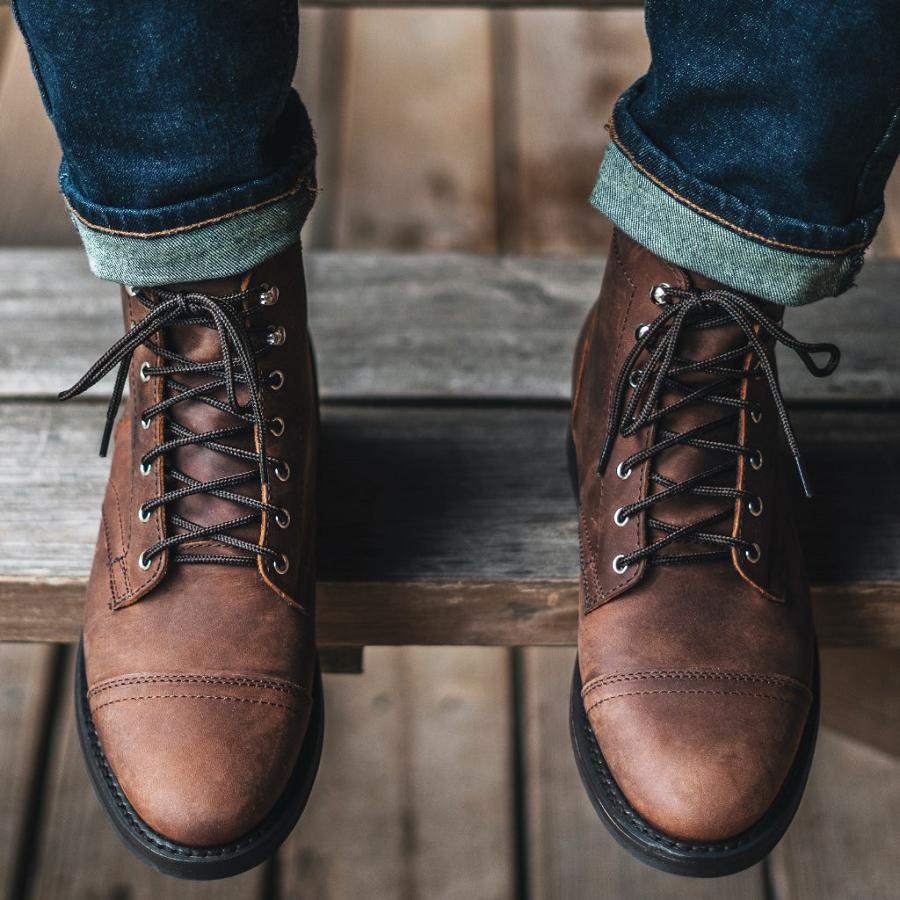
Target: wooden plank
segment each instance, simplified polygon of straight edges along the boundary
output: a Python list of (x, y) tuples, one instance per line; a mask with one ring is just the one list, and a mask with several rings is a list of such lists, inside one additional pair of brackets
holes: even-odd
[(727, 897), (731, 900), (766, 900), (761, 866), (725, 879), (687, 879), (670, 876), (641, 864), (624, 852), (601, 824), (580, 783), (570, 745), (568, 722), (568, 696), (574, 658), (572, 649), (529, 649), (523, 651), (522, 686), (524, 769), (528, 844), (527, 853), (530, 894), (534, 899), (607, 897), (619, 900), (700, 900)]
[[(250, 900), (263, 897), (264, 870), (260, 868), (236, 877), (216, 882), (184, 882), (158, 873), (136, 860), (124, 847), (108, 821), (90, 785), (75, 729), (74, 708), (67, 691), (60, 708), (53, 748), (35, 879), (31, 900), (79, 900), (96, 897), (126, 897), (131, 900), (202, 900), (209, 897), (218, 900)], [(71, 685), (73, 674), (71, 666), (64, 683)]]
[(443, 10), (438, 28), (433, 12), (421, 10), (356, 10), (351, 14), (347, 44), (347, 72), (343, 102), (343, 128), (335, 243), (341, 247), (405, 250), (440, 249), (484, 252), (495, 249), (495, 220), (490, 119), (491, 114), (490, 67), (487, 12), (468, 10)]
[(27, 822), (31, 814), (29, 805), (40, 759), (40, 741), (42, 736), (44, 706), (47, 700), (53, 652), (51, 647), (0, 644), (0, 765), (4, 774), (0, 781), (0, 874), (0, 896), (14, 900), (19, 886), (15, 882), (19, 872), (20, 855), (27, 851), (22, 842), (28, 832)]
[(517, 232), (513, 247), (516, 252), (534, 254), (596, 254), (607, 250), (612, 225), (588, 204), (607, 139), (604, 126), (620, 93), (648, 69), (649, 50), (640, 9), (579, 12), (551, 8), (514, 13), (517, 57), (514, 85), (518, 126), (514, 141), (520, 156), (520, 213), (513, 225)]
[(342, 157), (342, 115), (347, 70), (346, 35), (350, 12), (345, 10), (310, 9), (303, 3), (300, 12), (300, 53), (294, 84), (305, 104), (314, 126), (318, 150), (317, 163), (317, 176), (320, 192), (303, 232), (304, 246), (333, 248), (335, 243), (335, 222), (338, 194), (338, 174)]
[(811, 898), (865, 898), (869, 900), (896, 900), (900, 883), (900, 844), (897, 840), (896, 824), (900, 815), (900, 761), (826, 730), (821, 731), (807, 790), (793, 825), (771, 856), (774, 893), (776, 900), (807, 900)]
[(57, 184), (60, 150), (53, 128), (44, 111), (24, 42), (18, 30), (11, 28), (0, 64), (0, 195), (0, 244), (19, 245), (35, 243), (74, 245), (77, 239), (66, 212)]
[(380, 649), (368, 650), (365, 675), (353, 678), (329, 677), (325, 685), (329, 719), (326, 752), (307, 812), (279, 855), (282, 897), (308, 896), (344, 900), (357, 897), (398, 898), (511, 898), (513, 873), (509, 672), (505, 651), (476, 649)]
[[(319, 636), (322, 644), (570, 643), (574, 636), (578, 567), (575, 517), (563, 449), (567, 415), (564, 409), (491, 407), (327, 406), (323, 414)], [(27, 502), (6, 504), (0, 527), (0, 636), (72, 640), (77, 633), (80, 597), (91, 561), (107, 464), (92, 455), (105, 411), (100, 404), (0, 404), (0, 497), (27, 497)], [(826, 645), (900, 647), (900, 523), (893, 509), (900, 485), (900, 413), (800, 411), (793, 417), (819, 499), (801, 505), (803, 536), (813, 580), (820, 637)], [(849, 460), (880, 469), (880, 479), (847, 478)]]
[(821, 654), (823, 697), (822, 719), (825, 724), (874, 748), (900, 757), (900, 651), (887, 649), (827, 648)]
[[(323, 398), (491, 398), (568, 401), (572, 349), (583, 317), (596, 295), (602, 270), (601, 259), (574, 260), (424, 255), (312, 253), (309, 257), (312, 326), (317, 348)], [(0, 344), (0, 397), (51, 397), (74, 382), (122, 331), (116, 288), (92, 278), (80, 252), (57, 250), (0, 250), (0, 316), (9, 334), (17, 336)], [(781, 380), (787, 398), (807, 402), (827, 400), (869, 403), (900, 398), (900, 368), (894, 336), (900, 329), (900, 305), (895, 300), (896, 284), (900, 282), (900, 261), (878, 261), (863, 269), (859, 287), (844, 297), (788, 313), (788, 327), (805, 340), (835, 340), (843, 347), (843, 363), (830, 379), (812, 379), (792, 353), (782, 355)], [(108, 396), (111, 378), (94, 390), (93, 396)]]

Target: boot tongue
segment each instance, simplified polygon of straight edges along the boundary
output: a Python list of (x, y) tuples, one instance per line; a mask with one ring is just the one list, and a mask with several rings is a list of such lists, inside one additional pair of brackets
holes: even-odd
[[(258, 469), (255, 461), (238, 459), (202, 445), (195, 444), (176, 449), (167, 455), (168, 464), (191, 478), (205, 482)], [(222, 347), (218, 331), (211, 321), (206, 325), (173, 325), (166, 329), (164, 340), (166, 348), (198, 364), (222, 361)], [(168, 510), (201, 527), (223, 523), (253, 512), (251, 508), (230, 500), (203, 493), (189, 496), (168, 505)], [(169, 410), (169, 417), (183, 427), (197, 434), (232, 428), (242, 424), (240, 419), (199, 399), (191, 399), (176, 404)], [(242, 279), (235, 278), (171, 286), (171, 290), (225, 297), (242, 289)], [(185, 552), (230, 556), (245, 556), (247, 552), (205, 537), (182, 545)], [(219, 378), (219, 373), (183, 373), (173, 377), (175, 381), (188, 388), (201, 386)], [(250, 426), (239, 434), (219, 439), (218, 443), (256, 452)], [(258, 477), (225, 490), (257, 499), (262, 499)], [(256, 522), (227, 531), (230, 536), (257, 543), (260, 525)], [(219, 387), (203, 395), (226, 404), (229, 403), (226, 388)], [(249, 391), (245, 385), (237, 384), (236, 391), (238, 402), (243, 405), (249, 402)], [(174, 489), (184, 486), (171, 477), (166, 489)], [(172, 524), (172, 533), (182, 533), (187, 530)], [(177, 395), (178, 391), (168, 387), (167, 396)], [(234, 348), (229, 348), (234, 363)]]
[[(708, 359), (746, 345), (746, 336), (737, 324), (726, 323), (718, 327), (706, 328), (687, 326), (682, 330), (676, 350), (676, 357), (685, 362)], [(717, 450), (678, 444), (655, 457), (654, 472), (679, 484), (705, 471), (732, 461), (736, 464), (737, 456)], [(687, 493), (672, 497), (651, 508), (651, 516), (677, 528), (733, 508), (733, 502), (725, 498), (704, 497)], [(663, 416), (657, 427), (657, 442), (664, 439), (663, 429), (683, 434), (696, 428), (728, 417), (732, 411), (727, 407), (698, 399), (683, 408)], [(738, 443), (738, 423), (735, 419), (704, 432), (699, 439), (734, 444)], [(662, 552), (667, 556), (711, 551), (710, 546), (687, 539), (671, 543)], [(675, 376), (681, 383), (698, 387), (718, 382), (723, 376), (714, 373), (696, 372)], [(733, 487), (735, 483), (734, 468), (730, 467), (720, 475), (704, 480), (704, 485)], [(727, 535), (732, 532), (733, 522), (731, 516), (701, 529), (706, 532)], [(741, 383), (735, 379), (716, 388), (713, 394), (738, 397)], [(663, 389), (659, 404), (663, 408), (683, 398), (684, 394), (672, 389)], [(690, 275), (692, 286), (702, 290), (714, 290), (723, 287), (703, 277)], [(741, 357), (721, 365), (738, 367), (744, 364), (745, 359)], [(667, 486), (651, 484), (650, 493), (661, 493)], [(652, 532), (649, 539), (656, 540), (663, 536), (660, 532)], [(710, 317), (720, 316), (717, 310), (711, 310)]]

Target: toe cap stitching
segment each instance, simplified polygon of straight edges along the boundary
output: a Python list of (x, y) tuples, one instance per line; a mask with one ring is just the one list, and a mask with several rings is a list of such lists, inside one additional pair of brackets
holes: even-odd
[(119, 703), (149, 700), (165, 700), (178, 699), (207, 700), (246, 703), (274, 707), (286, 710), (293, 713), (300, 713), (299, 709), (288, 705), (260, 699), (215, 695), (193, 694), (169, 694), (163, 694), (127, 697), (108, 700), (95, 706), (92, 710), (95, 714), (102, 709)]
[(602, 697), (585, 708), (588, 713), (595, 708), (604, 703), (613, 700), (630, 697), (652, 695), (680, 694), (685, 695), (707, 695), (740, 696), (771, 700), (797, 706), (802, 709), (806, 708), (808, 702), (800, 703), (788, 697), (749, 691), (701, 689), (686, 689), (659, 689), (624, 692), (607, 697)]

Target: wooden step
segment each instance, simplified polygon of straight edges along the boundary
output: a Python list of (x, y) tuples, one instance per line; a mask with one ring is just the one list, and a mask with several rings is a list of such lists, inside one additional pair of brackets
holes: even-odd
[[(598, 289), (600, 260), (537, 260), (432, 256), (396, 257), (320, 253), (309, 260), (312, 312), (325, 402), (323, 410), (319, 635), (323, 645), (428, 644), (567, 644), (574, 640), (577, 596), (577, 539), (564, 451), (568, 370), (575, 331)], [(0, 639), (73, 641), (78, 635), (83, 592), (98, 523), (107, 463), (95, 456), (109, 383), (83, 401), (62, 405), (52, 400), (113, 340), (120, 326), (115, 288), (92, 280), (78, 251), (0, 251), (0, 310), (9, 338), (0, 348)], [(900, 647), (900, 468), (900, 378), (896, 364), (897, 305), (891, 293), (900, 265), (884, 262), (866, 269), (859, 288), (842, 300), (791, 313), (788, 325), (802, 337), (830, 337), (842, 343), (845, 358), (837, 376), (824, 382), (806, 377), (786, 358), (782, 378), (819, 499), (801, 504), (804, 542), (812, 575), (819, 633), (825, 645)]]

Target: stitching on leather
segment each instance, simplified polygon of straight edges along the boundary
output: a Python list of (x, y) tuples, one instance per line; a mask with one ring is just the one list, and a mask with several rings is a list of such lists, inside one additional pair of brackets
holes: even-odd
[(306, 174), (303, 174), (292, 188), (276, 196), (242, 208), (191, 224), (154, 232), (139, 232), (119, 230), (101, 226), (91, 222), (73, 208), (67, 199), (65, 200), (68, 212), (80, 222), (91, 230), (117, 236), (144, 239), (150, 239), (170, 236), (190, 231), (231, 219), (246, 213), (271, 205), (294, 195), (304, 188), (313, 195), (319, 192), (317, 188), (312, 187)]
[(769, 246), (808, 256), (842, 257), (856, 251), (863, 250), (868, 246), (869, 241), (860, 242), (839, 250), (808, 248), (771, 239), (739, 226), (691, 201), (664, 183), (638, 162), (633, 153), (623, 145), (611, 119), (608, 125), (609, 137), (635, 169), (647, 178), (655, 185), (687, 207), (713, 221), (737, 233)]
[(97, 714), (101, 709), (115, 704), (127, 702), (135, 702), (147, 700), (172, 699), (213, 700), (271, 706), (296, 713), (301, 712), (294, 707), (270, 701), (256, 699), (214, 695), (192, 694), (161, 694), (145, 696), (119, 698), (106, 701), (94, 707), (93, 711)]
[(166, 851), (190, 858), (204, 859), (204, 858), (229, 856), (252, 844), (262, 834), (269, 830), (258, 827), (245, 837), (218, 848), (195, 849), (164, 840), (145, 825), (136, 814), (125, 796), (102, 750), (90, 710), (86, 692), (81, 692), (81, 705), (88, 730), (92, 753), (112, 794), (117, 807), (127, 820), (131, 828), (138, 832), (145, 840)]
[(805, 708), (807, 703), (798, 704), (795, 700), (777, 695), (746, 691), (728, 690), (694, 689), (655, 689), (641, 691), (625, 692), (602, 698), (595, 701), (586, 708), (587, 713), (602, 704), (616, 699), (639, 696), (677, 694), (692, 695), (740, 696), (771, 700)]
[(244, 687), (254, 687), (287, 693), (310, 696), (310, 692), (306, 688), (292, 683), (242, 676), (210, 676), (187, 674), (127, 676), (99, 683), (88, 690), (88, 697), (92, 697), (104, 691), (122, 687), (144, 684), (168, 683), (211, 684)]
[[(136, 598), (140, 600), (148, 586), (153, 587), (155, 582), (161, 575), (166, 551), (162, 551), (154, 560), (146, 577), (133, 587), (131, 586), (127, 562), (123, 562), (126, 593), (116, 598), (112, 608), (117, 609)], [(157, 542), (162, 539), (162, 512), (160, 507), (152, 517)], [(129, 509), (135, 506), (135, 491), (136, 477), (133, 467), (129, 474)], [(129, 386), (130, 396), (136, 400), (138, 393), (135, 377), (136, 366), (132, 365), (129, 372)], [(154, 426), (154, 436), (159, 444), (163, 441), (162, 421), (158, 416)], [(138, 449), (134, 428), (134, 422), (132, 421), (131, 449), (132, 453), (131, 463), (132, 467), (136, 461), (135, 456)], [(164, 490), (162, 469), (160, 465), (156, 474), (157, 494), (162, 494)], [(162, 401), (162, 383), (153, 386), (153, 396), (154, 404)], [(125, 547), (130, 551), (133, 522), (130, 516)], [(130, 320), (136, 320), (134, 300), (129, 298), (127, 305)], [(157, 365), (161, 362), (156, 354), (153, 359)], [(125, 538), (124, 527), (122, 533)]]
[[(617, 234), (614, 233), (612, 247), (615, 260), (621, 272), (631, 289), (626, 307), (623, 314), (611, 368), (614, 372), (619, 361), (623, 338), (627, 327), (628, 319), (637, 290), (637, 285), (630, 277), (622, 257)], [(596, 595), (586, 612), (590, 612), (608, 598), (615, 594), (623, 587), (635, 581), (640, 574), (640, 565), (632, 575), (624, 578), (617, 584), (605, 590), (601, 589)], [(590, 560), (595, 582), (598, 586), (602, 582), (597, 573), (595, 560), (597, 550), (591, 535), (586, 533), (587, 540), (591, 551)], [(640, 516), (636, 516), (634, 530), (636, 546), (640, 544)], [(606, 494), (601, 485), (600, 502), (598, 508), (598, 515), (604, 511), (605, 507)], [(614, 380), (610, 380), (609, 394), (607, 398), (607, 410), (611, 407), (614, 385)]]
[(652, 679), (667, 679), (722, 681), (732, 681), (790, 687), (809, 693), (809, 687), (796, 679), (774, 673), (770, 674), (712, 670), (684, 669), (678, 670), (648, 669), (629, 672), (615, 673), (593, 679), (586, 683), (582, 690), (582, 696), (609, 685)]

